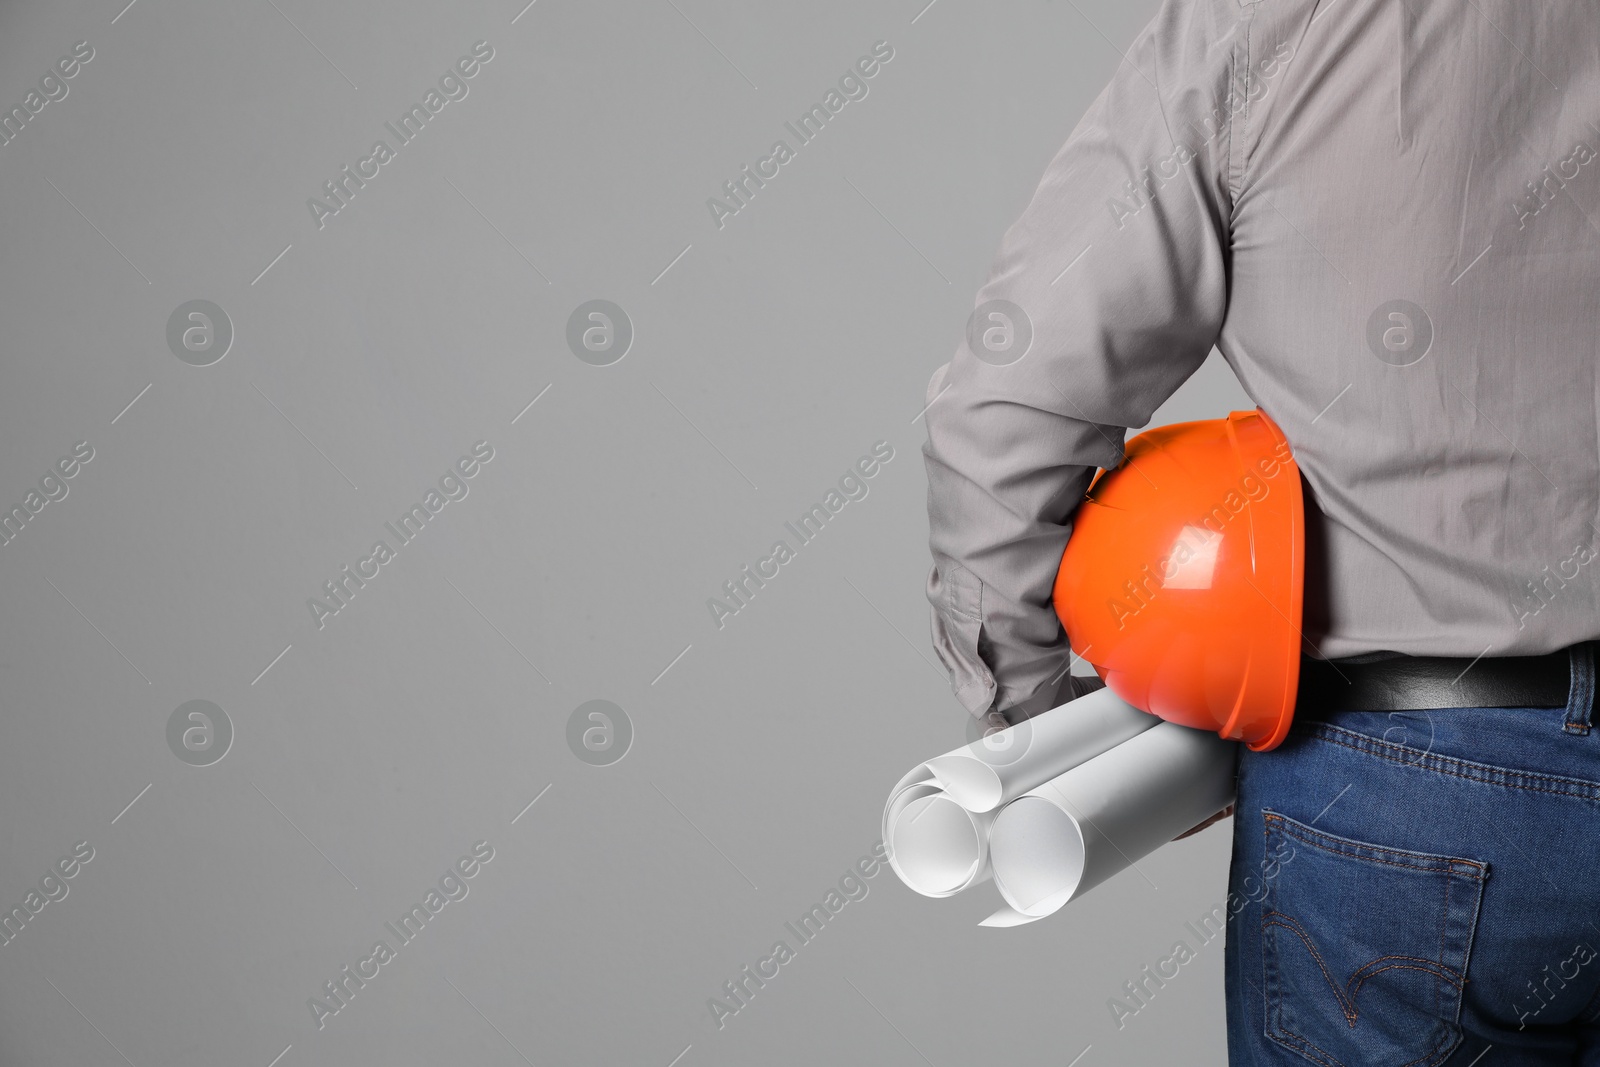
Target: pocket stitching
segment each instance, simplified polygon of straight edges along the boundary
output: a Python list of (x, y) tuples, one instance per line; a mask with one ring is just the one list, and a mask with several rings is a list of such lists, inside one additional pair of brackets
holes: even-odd
[[(1263, 838), (1269, 845), (1272, 830), (1324, 851), (1357, 860), (1441, 874), (1446, 882), (1441, 917), (1438, 961), (1395, 955), (1377, 957), (1352, 973), (1352, 977), (1376, 963), (1391, 959), (1408, 960), (1429, 965), (1394, 964), (1364, 973), (1349, 993), (1349, 1008), (1318, 950), (1295, 918), (1277, 910), (1266, 912), (1260, 921), (1263, 941), (1270, 926), (1282, 926), (1295, 934), (1316, 962), (1352, 1030), (1361, 1013), (1354, 1000), (1365, 980), (1388, 969), (1413, 969), (1434, 976), (1434, 1018), (1444, 1019), (1439, 1010), (1439, 979), (1448, 982), (1459, 992), (1464, 992), (1465, 974), (1443, 962), (1450, 912), (1452, 874), (1476, 880), (1480, 886), (1486, 875), (1487, 865), (1475, 860), (1387, 848), (1362, 842), (1350, 842), (1371, 851), (1416, 858), (1425, 857), (1439, 860), (1434, 866), (1399, 862), (1334, 846), (1346, 840), (1288, 819), (1279, 813), (1263, 810)], [(1266, 1036), (1324, 1067), (1345, 1067), (1336, 1057), (1299, 1034), (1269, 1022), (1282, 1011), (1263, 990), (1269, 1024), (1274, 1027)], [(1454, 1051), (1464, 1037), (1459, 1030), (1459, 999), (1456, 1012), (1431, 1048), (1402, 1067), (1430, 1067)], [(1478, 904), (1473, 906), (1475, 924)]]
[[(1350, 995), (1354, 1004), (1354, 996), (1367, 979), (1381, 972), (1393, 969), (1409, 969), (1424, 972), (1444, 981), (1459, 989), (1464, 989), (1464, 983), (1454, 977), (1453, 968), (1439, 964), (1435, 961), (1415, 960), (1425, 966), (1417, 966), (1411, 963), (1396, 963), (1370, 970), (1359, 979)], [(1376, 962), (1380, 959), (1415, 959), (1408, 957), (1380, 957), (1370, 962)], [(1435, 1002), (1435, 1012), (1437, 1015), (1437, 996)], [(1355, 1013), (1359, 1017), (1359, 1008)]]
[[(1335, 996), (1349, 1025), (1353, 1027), (1360, 1016), (1360, 1010), (1356, 1003), (1356, 997), (1361, 987), (1370, 977), (1389, 969), (1409, 969), (1421, 971), (1448, 982), (1457, 989), (1464, 989), (1464, 979), (1458, 979), (1454, 968), (1436, 961), (1407, 956), (1393, 955), (1377, 957), (1351, 975), (1362, 975), (1350, 989), (1348, 982), (1344, 988), (1339, 987), (1318, 950), (1296, 919), (1281, 912), (1273, 911), (1264, 915), (1261, 921), (1263, 932), (1269, 926), (1282, 926), (1297, 935), (1316, 961)], [(1369, 970), (1372, 965), (1384, 960), (1406, 960), (1410, 963), (1397, 963)], [(1443, 955), (1444, 928), (1442, 923), (1440, 956)], [(1434, 1014), (1438, 1016), (1437, 992), (1436, 988)]]
[[(1336, 842), (1342, 839), (1313, 831), (1308, 835), (1298, 834), (1284, 822), (1284, 817), (1275, 812), (1263, 812), (1263, 818), (1277, 823), (1281, 832), (1288, 836), (1297, 837), (1304, 843), (1314, 847), (1356, 859), (1431, 872), (1450, 874), (1454, 873), (1481, 880), (1484, 865), (1480, 862), (1458, 857), (1438, 857), (1443, 863), (1437, 866), (1404, 863), (1375, 856), (1368, 856), (1341, 848), (1325, 842)], [(1372, 845), (1362, 845), (1374, 851), (1414, 857), (1417, 853), (1385, 848)], [(1457, 871), (1454, 864), (1465, 864), (1477, 869), (1475, 872)], [(1310, 840), (1310, 837), (1323, 837), (1325, 841)]]
[[(1283, 1036), (1273, 1035), (1274, 1039), (1290, 1047), (1313, 1062), (1318, 1063), (1325, 1067), (1346, 1067), (1343, 1063), (1313, 1043), (1295, 1034), (1285, 1032)], [(1313, 1050), (1317, 1055), (1307, 1050)]]
[[(1295, 933), (1316, 960), (1349, 1025), (1353, 1029), (1360, 1014), (1354, 1003), (1355, 993), (1359, 991), (1360, 983), (1351, 992), (1350, 1009), (1346, 1008), (1342, 992), (1334, 986), (1333, 980), (1315, 947), (1304, 934), (1289, 924), (1299, 925), (1292, 917), (1275, 911), (1262, 918), (1262, 931), (1273, 925), (1283, 926)], [(1279, 1024), (1269, 1036), (1274, 1040), (1293, 1048), (1304, 1056), (1327, 1067), (1344, 1067), (1343, 1063), (1330, 1053), (1298, 1033), (1285, 1029)], [(1403, 1067), (1413, 1067), (1420, 1064), (1436, 1063), (1440, 1052), (1449, 1044), (1453, 1052), (1452, 1036), (1459, 1042), (1459, 1035), (1453, 1035), (1450, 1028), (1446, 1026), (1434, 1046), (1417, 1058), (1407, 1062)], [(1446, 974), (1440, 974), (1430, 968), (1417, 968), (1397, 963), (1391, 968), (1380, 968), (1379, 970), (1403, 968), (1421, 970), (1450, 982), (1460, 990), (1464, 984), (1455, 982)], [(1419, 961), (1431, 963), (1447, 972), (1454, 969), (1429, 961)], [(1435, 986), (1435, 1015), (1437, 1015), (1437, 986)], [(1362, 977), (1362, 982), (1379, 971), (1374, 971)], [(1406, 960), (1412, 957), (1378, 957), (1378, 959), (1401, 958)], [(1280, 916), (1284, 921), (1277, 921), (1269, 916)], [(1269, 1016), (1272, 1014), (1269, 1001)], [(1318, 1054), (1313, 1056), (1311, 1049)], [(1441, 934), (1441, 956), (1442, 952), (1442, 938)]]
[(1317, 963), (1349, 1025), (1353, 1027), (1359, 1015), (1358, 1011), (1352, 1013), (1353, 1001), (1347, 1008), (1344, 993), (1338, 986), (1319, 952), (1310, 938), (1304, 932), (1297, 920), (1280, 912), (1272, 911), (1264, 914), (1261, 921), (1263, 935), (1269, 926), (1282, 926), (1296, 934)]
[[(1423, 767), (1425, 763), (1430, 765), (1426, 769), (1480, 783), (1593, 800), (1600, 799), (1600, 783), (1560, 776), (1543, 775), (1535, 772), (1484, 764), (1426, 752), (1418, 760), (1402, 759), (1394, 753), (1401, 751), (1414, 753), (1418, 750), (1383, 741), (1327, 724), (1320, 724), (1310, 732), (1314, 738), (1410, 766)], [(1554, 789), (1511, 779), (1525, 779), (1577, 786), (1576, 790)], [(1336, 732), (1363, 743), (1355, 743), (1332, 735)], [(1469, 770), (1478, 770), (1480, 774), (1464, 773)]]
[[(1410, 969), (1425, 970), (1459, 988), (1464, 988), (1464, 978), (1458, 977), (1456, 970), (1437, 961), (1399, 955), (1390, 955), (1375, 958), (1362, 968), (1386, 960), (1406, 960), (1427, 966)], [(1391, 969), (1391, 967), (1376, 968), (1361, 978), (1362, 983), (1371, 975), (1383, 970)], [(1393, 964), (1395, 968), (1408, 966), (1405, 964)]]

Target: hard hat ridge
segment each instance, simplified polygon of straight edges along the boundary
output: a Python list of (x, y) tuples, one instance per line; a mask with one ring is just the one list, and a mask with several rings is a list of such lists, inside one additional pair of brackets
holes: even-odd
[(1278, 746), (1288, 731), (1297, 691), (1303, 594), (1304, 520), (1300, 476), (1287, 440), (1264, 411), (1232, 412), (1227, 418), (1172, 424), (1129, 439), (1121, 465), (1096, 477), (1075, 519), (1054, 586), (1053, 601), (1073, 647), (1122, 699), (1166, 720), (1218, 733), (1262, 751)]

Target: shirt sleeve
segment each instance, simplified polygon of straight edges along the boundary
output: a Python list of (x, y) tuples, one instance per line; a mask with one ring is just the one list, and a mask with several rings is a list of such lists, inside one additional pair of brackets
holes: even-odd
[(1234, 77), (1250, 69), (1239, 0), (1167, 0), (1044, 174), (1027, 208), (1004, 236), (960, 350), (929, 381), (925, 457), (933, 566), (927, 582), (934, 643), (958, 700), (974, 717), (1015, 721), (1056, 705), (1085, 688), (1068, 674), (1068, 643), (1050, 602), (1053, 581), (1076, 509), (1096, 469), (1119, 463), (1127, 429), (1145, 426), (1157, 407), (1201, 365), (1219, 333), (1227, 304), (1229, 226), (1234, 178), (1233, 129), (1248, 118), (1249, 87)]

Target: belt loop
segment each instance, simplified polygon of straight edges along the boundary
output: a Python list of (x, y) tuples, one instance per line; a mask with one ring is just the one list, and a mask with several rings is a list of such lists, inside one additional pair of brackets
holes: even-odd
[(1570, 669), (1570, 684), (1566, 718), (1563, 731), (1586, 736), (1591, 730), (1591, 715), (1595, 692), (1595, 676), (1594, 645), (1590, 642), (1582, 642), (1569, 647)]

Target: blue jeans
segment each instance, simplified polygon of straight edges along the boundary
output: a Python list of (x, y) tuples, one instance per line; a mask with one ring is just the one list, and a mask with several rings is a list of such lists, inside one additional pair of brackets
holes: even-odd
[(1226, 986), (1229, 1063), (1235, 1067), (1321, 1067), (1567, 1065), (1600, 1066), (1600, 730), (1590, 730), (1596, 682), (1592, 645), (1572, 649), (1572, 688), (1566, 708), (1470, 708), (1406, 712), (1342, 711), (1297, 724), (1277, 751), (1241, 754), (1227, 925)]

